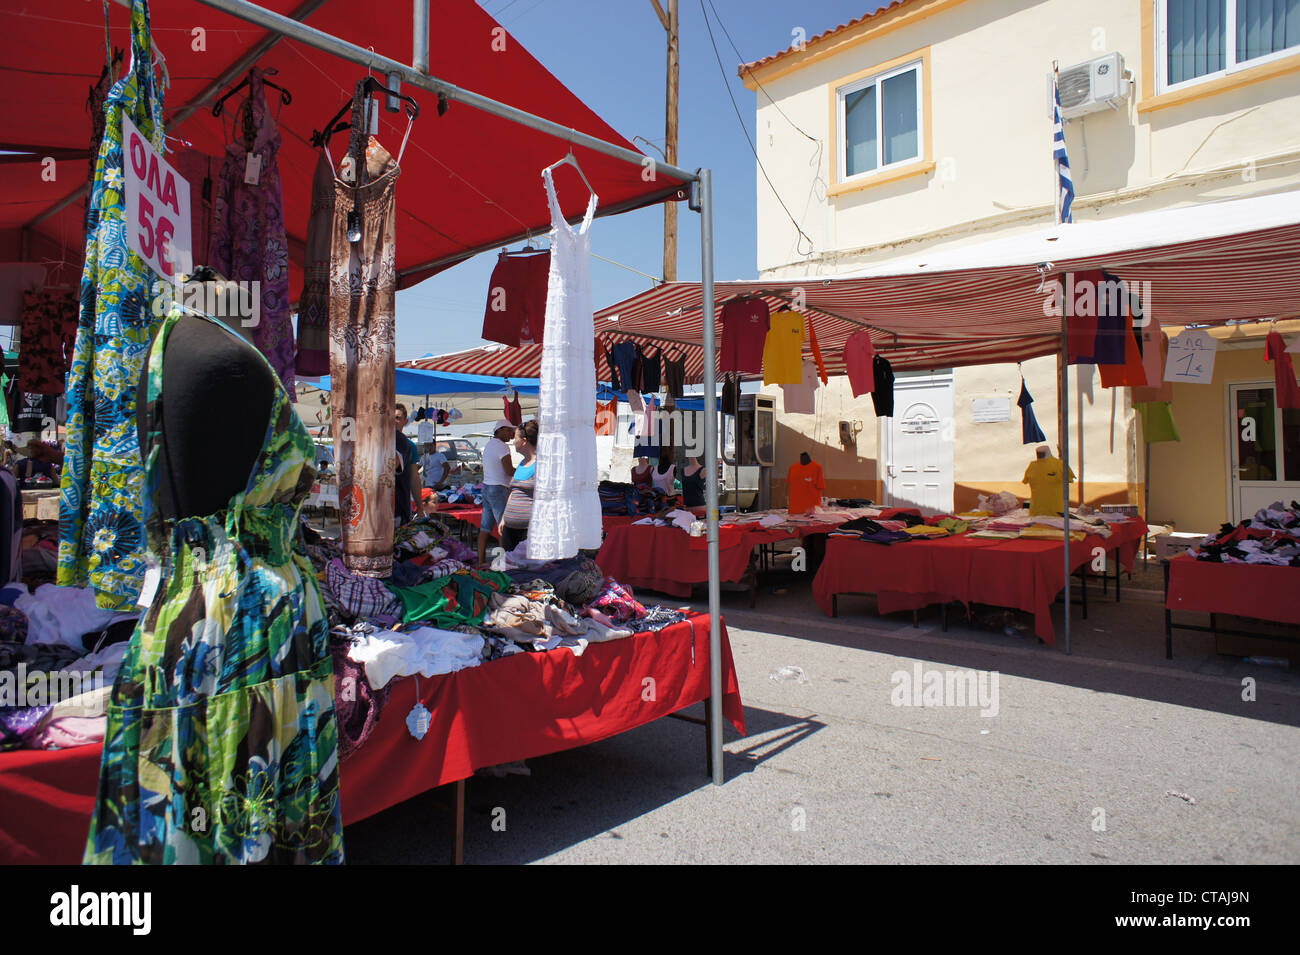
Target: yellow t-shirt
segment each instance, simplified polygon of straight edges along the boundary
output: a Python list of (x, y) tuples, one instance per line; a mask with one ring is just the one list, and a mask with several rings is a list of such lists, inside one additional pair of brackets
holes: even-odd
[(1063, 491), (1062, 476), (1063, 471), (1068, 472), (1068, 478), (1071, 482), (1076, 478), (1060, 459), (1050, 457), (1033, 461), (1028, 467), (1022, 482), (1029, 485), (1031, 490), (1030, 516), (1062, 516)]
[(802, 346), (805, 334), (805, 320), (801, 314), (790, 311), (783, 311), (771, 315), (763, 352), (764, 384), (799, 384), (803, 383)]

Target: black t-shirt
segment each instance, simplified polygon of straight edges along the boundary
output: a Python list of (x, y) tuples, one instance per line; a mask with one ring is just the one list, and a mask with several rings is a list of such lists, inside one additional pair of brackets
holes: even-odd
[(892, 417), (894, 412), (894, 373), (889, 362), (877, 353), (873, 360), (874, 389), (872, 393), (873, 406), (877, 417)]

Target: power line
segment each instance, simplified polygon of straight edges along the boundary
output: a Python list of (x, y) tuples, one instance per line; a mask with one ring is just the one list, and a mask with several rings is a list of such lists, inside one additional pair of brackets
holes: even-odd
[[(746, 67), (746, 72), (749, 77), (769, 100), (769, 101), (794, 129), (810, 140), (818, 143), (822, 142), (808, 133), (790, 119), (754, 75), (752, 71)], [(709, 5), (723, 32), (739, 60), (744, 64), (744, 57), (732, 39), (714, 5), (713, 0), (709, 0)]]
[(758, 166), (774, 195), (799, 235), (809, 243), (809, 256), (814, 251), (814, 241), (804, 232), (778, 192), (759, 157), (734, 97), (716, 42), (704, 4), (704, 0), (700, 0), (700, 7), (715, 55), (727, 94), (731, 102), (744, 135)]

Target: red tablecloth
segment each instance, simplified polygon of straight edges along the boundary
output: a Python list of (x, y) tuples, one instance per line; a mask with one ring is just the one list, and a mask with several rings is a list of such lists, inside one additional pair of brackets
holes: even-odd
[[(588, 646), (581, 658), (564, 648), (541, 654), (524, 653), (444, 676), (418, 679), (419, 697), (432, 712), (431, 728), (419, 742), (408, 733), (404, 720), (416, 701), (416, 679), (406, 677), (391, 684), (388, 702), (371, 738), (343, 764), (341, 776), (344, 823), (354, 823), (432, 788), (470, 776), (478, 768), (552, 753), (606, 739), (706, 699), (709, 693), (709, 616), (701, 615), (659, 631)], [(17, 751), (0, 754), (0, 864), (44, 863), (75, 864), (81, 860), (98, 780), (101, 745), (53, 751)], [(732, 653), (723, 624), (723, 715), (744, 735), (745, 722)], [(644, 681), (653, 678), (653, 694)]]
[[(622, 526), (606, 526), (606, 537), (595, 561), (606, 574), (629, 586), (646, 588), (685, 599), (691, 595), (693, 585), (708, 582), (707, 543), (703, 538), (692, 538), (677, 527), (626, 524)], [(749, 565), (754, 546), (833, 531), (845, 521), (836, 520), (785, 526), (762, 527), (758, 524), (721, 525), (719, 529), (719, 561), (720, 581), (739, 582)], [(902, 513), (919, 514), (915, 508), (884, 508), (878, 516), (884, 520)]]
[[(915, 540), (884, 546), (849, 537), (829, 537), (825, 557), (812, 585), (814, 597), (827, 616), (832, 613), (832, 596), (841, 593), (875, 593), (880, 613), (919, 609), (930, 604), (954, 601), (1009, 607), (1034, 613), (1036, 634), (1049, 644), (1055, 642), (1050, 606), (1064, 587), (1063, 543), (1048, 540), (990, 539), (963, 536), (931, 540)], [(1071, 571), (1092, 560), (1098, 547), (1109, 554), (1117, 554), (1122, 566), (1131, 570), (1138, 543), (1146, 531), (1141, 520), (1114, 525), (1109, 538), (1091, 535), (1070, 545)]]
[(1259, 564), (1243, 564), (1200, 561), (1184, 553), (1169, 561), (1169, 585), (1165, 608), (1172, 610), (1227, 614), (1300, 625), (1300, 568)]

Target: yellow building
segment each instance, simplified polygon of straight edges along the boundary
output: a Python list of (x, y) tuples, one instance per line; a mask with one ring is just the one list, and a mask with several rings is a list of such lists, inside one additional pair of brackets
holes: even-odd
[[(1300, 27), (1247, 0), (906, 0), (814, 37), (796, 26), (791, 48), (740, 68), (745, 84), (756, 92), (758, 158), (785, 206), (758, 177), (757, 264), (761, 280), (827, 277), (1039, 230), (1053, 222), (1056, 179), (1051, 162), (1050, 72), (1058, 64), (1075, 192), (1075, 223), (1300, 190)], [(926, 484), (923, 503), (961, 509), (989, 491), (1028, 492), (1020, 480), (1033, 451), (1021, 444), (1018, 398), (1022, 373), (1049, 444), (1058, 446), (1056, 360), (1048, 356), (1023, 363), (966, 367), (897, 376), (895, 418), (876, 419), (869, 396), (854, 399), (845, 380), (833, 379), (819, 394), (816, 416), (778, 414), (778, 478), (805, 449), (824, 465), (829, 494), (918, 501), (917, 484)], [(1300, 412), (1264, 415), (1274, 375), (1262, 356), (1267, 325), (1215, 330), (1221, 341), (1210, 384), (1176, 384), (1172, 409), (1183, 441), (1151, 445), (1151, 517), (1188, 530), (1211, 530), (1268, 500), (1300, 498)], [(1091, 365), (1070, 369), (1071, 460), (1088, 502), (1143, 502), (1146, 447), (1128, 388), (1103, 390)], [(936, 421), (925, 442), (907, 431), (905, 407), (919, 408), (912, 421)], [(1245, 417), (1260, 418), (1244, 442), (1236, 426)], [(1277, 326), (1293, 342), (1300, 321)], [(1160, 318), (1159, 287), (1148, 303)], [(1300, 316), (1300, 302), (1278, 319)]]

